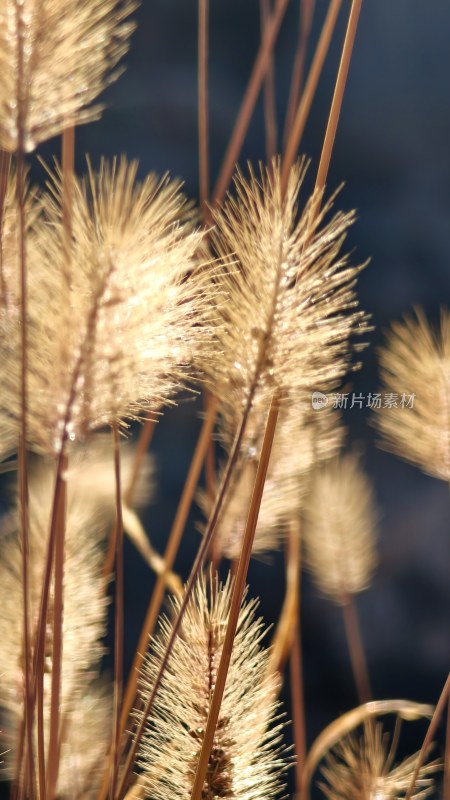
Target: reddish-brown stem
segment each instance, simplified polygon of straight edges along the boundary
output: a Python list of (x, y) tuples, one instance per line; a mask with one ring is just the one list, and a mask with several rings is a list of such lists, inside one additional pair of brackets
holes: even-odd
[(311, 107), (325, 59), (328, 52), (342, 0), (331, 0), (330, 5), (322, 29), (318, 44), (316, 48), (303, 93), (294, 119), (290, 128), (284, 154), (281, 175), (282, 186), (286, 187), (290, 170), (296, 158), (300, 142)]
[[(66, 482), (62, 480), (56, 511), (56, 531), (54, 555), (54, 597), (52, 662), (50, 708), (50, 721), (49, 740), (46, 773), (46, 799), (53, 800), (56, 792), (59, 762), (60, 712), (60, 703), (63, 645), (63, 622), (64, 600), (63, 588), (64, 578), (65, 529), (66, 513)], [(67, 457), (63, 457), (62, 466), (63, 471), (67, 469)]]
[(212, 196), (212, 201), (214, 206), (220, 205), (227, 189), (240, 152), (261, 87), (269, 67), (271, 56), (275, 43), (289, 0), (276, 0), (274, 10), (267, 23), (264, 35), (257, 54), (249, 81), (227, 149), (219, 175)]
[(406, 795), (404, 800), (411, 800), (415, 785), (419, 776), (420, 770), (424, 763), (440, 720), (445, 708), (449, 701), (450, 695), (450, 673), (449, 673), (434, 712), (416, 762), (414, 772)]
[(286, 549), (286, 585), (284, 602), (271, 643), (271, 653), (269, 668), (272, 673), (276, 671), (281, 674), (284, 670), (285, 664), (291, 651), (295, 626), (299, 611), (299, 591), (300, 585), (299, 581), (300, 565), (300, 527), (296, 519), (289, 522), (289, 531)]
[[(266, 147), (266, 154), (267, 162), (270, 163), (277, 150), (277, 133), (276, 110), (275, 74), (273, 53), (270, 58), (264, 84), (264, 113), (265, 125)], [(270, 19), (271, 11), (270, 0), (260, 0), (261, 35), (263, 40), (268, 23)]]
[[(130, 672), (123, 700), (120, 721), (121, 735), (125, 730), (130, 712), (136, 699), (137, 683), (140, 669), (147, 649), (149, 637), (152, 635), (163, 599), (166, 586), (166, 579), (168, 572), (172, 569), (180, 544), (189, 511), (211, 437), (211, 433), (215, 420), (218, 401), (211, 398), (207, 414), (203, 423), (192, 461), (188, 473), (164, 555), (165, 571), (158, 576), (149, 604)], [(99, 795), (100, 800), (105, 799), (108, 789), (110, 772), (106, 772), (103, 780)]]
[[(19, 141), (17, 153), (16, 197), (17, 201), (19, 242), (20, 285), (21, 343), (21, 397), (20, 401), (21, 415), (19, 445), (19, 488), (21, 539), (22, 573), (23, 635), (24, 691), (25, 725), (27, 764), (23, 783), (28, 785), (32, 795), (34, 783), (33, 731), (33, 706), (31, 692), (31, 661), (29, 605), (29, 538), (28, 533), (29, 523), (28, 474), (27, 464), (28, 416), (28, 383), (27, 379), (28, 363), (27, 319), (27, 275), (26, 252), (25, 186), (24, 122), (19, 112)], [(19, 48), (18, 80), (23, 70), (22, 59), (22, 48)]]
[(4, 301), (6, 297), (6, 285), (3, 267), (3, 235), (4, 211), (8, 182), (8, 178), (11, 158), (10, 154), (4, 151), (0, 151), (0, 301)]
[(362, 4), (362, 0), (352, 0), (352, 2), (343, 48), (329, 117), (320, 160), (316, 182), (316, 189), (322, 190), (326, 183), (337, 127), (339, 120), (345, 88), (347, 81), (349, 68)]
[[(215, 462), (215, 448), (213, 439), (211, 438), (206, 456), (205, 467), (205, 476), (206, 490), (211, 504), (213, 503), (216, 491)], [(207, 414), (210, 403), (216, 404), (216, 401), (214, 397), (208, 390), (204, 390), (203, 397), (203, 401), (205, 413)]]
[(149, 638), (153, 632), (164, 595), (166, 584), (166, 575), (173, 567), (185, 526), (195, 490), (199, 479), (202, 466), (209, 443), (216, 416), (217, 406), (217, 400), (211, 396), (206, 416), (202, 427), (191, 463), (163, 558), (166, 572), (158, 577), (149, 605), (130, 674), (124, 697), (121, 720), (121, 727), (123, 731), (135, 699), (138, 674), (146, 651)]
[[(131, 507), (134, 498), (134, 494), (144, 459), (150, 445), (156, 425), (156, 420), (152, 418), (145, 421), (143, 428), (140, 435), (136, 446), (130, 479), (124, 495), (124, 505)], [(108, 543), (105, 561), (103, 567), (103, 573), (105, 580), (109, 580), (114, 564), (116, 548), (116, 525), (114, 525), (111, 531)]]
[(119, 749), (121, 732), (120, 727), (120, 706), (122, 697), (123, 679), (124, 604), (124, 577), (123, 554), (123, 531), (121, 477), (120, 448), (118, 425), (115, 421), (113, 425), (114, 459), (116, 506), (116, 527), (115, 578), (114, 651), (114, 687), (113, 710), (112, 755), (111, 798), (113, 798), (118, 776), (119, 764)]
[(295, 754), (296, 758), (295, 765), (295, 794), (296, 800), (301, 800), (303, 780), (303, 767), (306, 756), (306, 735), (303, 680), (302, 655), (301, 626), (301, 536), (300, 524), (290, 525), (288, 545), (286, 551), (286, 556), (289, 562), (293, 560), (295, 564), (297, 583), (297, 611), (293, 626), (293, 635), (290, 653), (290, 681), (292, 704), (292, 722)]
[(203, 539), (197, 554), (186, 585), (185, 593), (172, 629), (170, 637), (151, 690), (140, 718), (127, 758), (117, 796), (120, 800), (124, 795), (145, 727), (146, 722), (152, 710), (160, 686), (161, 680), (166, 668), (196, 581), (205, 558), (209, 550), (214, 532), (237, 460), (253, 401), (260, 369), (259, 361), (255, 374), (255, 379), (249, 392), (238, 431), (233, 444), (217, 496)]
[[(63, 480), (59, 502), (59, 506), (56, 510), (57, 520), (54, 557), (54, 600), (52, 666), (50, 709), (50, 725), (46, 775), (46, 795), (48, 800), (52, 800), (56, 792), (59, 766), (60, 746), (60, 701), (63, 648), (64, 570), (66, 499), (66, 484)], [(70, 333), (71, 249), (72, 219), (72, 202), (74, 175), (75, 145), (75, 128), (69, 125), (64, 131), (62, 137), (62, 222), (63, 280), (62, 302), (68, 316), (66, 322), (67, 328), (66, 335), (61, 338), (61, 370), (65, 369), (67, 361), (67, 337)], [(69, 463), (65, 454), (60, 465), (65, 472)]]
[[(26, 746), (25, 750), (27, 758), (24, 771), (24, 779), (21, 789), (27, 785), (32, 797), (35, 789), (33, 746), (33, 707), (31, 691), (31, 654), (29, 606), (29, 509), (27, 455), (28, 433), (28, 384), (27, 291), (26, 230), (25, 190), (25, 136), (26, 114), (26, 85), (24, 79), (24, 53), (26, 32), (22, 8), (17, 3), (15, 16), (17, 39), (16, 91), (15, 95), (17, 107), (16, 196), (18, 220), (19, 282), (21, 336), (20, 343), (21, 357), (20, 380), (20, 423), (19, 446), (19, 492), (21, 563), (22, 575), (24, 698), (24, 706)], [(20, 781), (21, 763), (18, 767)]]
[(205, 213), (209, 192), (209, 142), (208, 119), (208, 38), (209, 16), (209, 0), (198, 0), (198, 132), (199, 154), (199, 183), (200, 205), (203, 214)]
[(151, 443), (156, 424), (156, 419), (152, 418), (146, 420), (136, 445), (132, 469), (128, 485), (125, 492), (124, 499), (127, 506), (131, 506), (133, 502), (135, 489), (137, 484), (143, 461)]
[(354, 599), (351, 594), (342, 598), (342, 607), (346, 636), (348, 645), (352, 668), (360, 704), (368, 703), (372, 698), (368, 670), (358, 622), (357, 611)]
[[(47, 617), (50, 590), (50, 586), (54, 560), (56, 553), (56, 540), (58, 536), (61, 513), (65, 491), (65, 483), (63, 479), (63, 469), (65, 461), (65, 438), (61, 444), (56, 466), (56, 475), (47, 556), (44, 569), (44, 579), (40, 610), (38, 621), (34, 659), (34, 694), (37, 704), (37, 736), (38, 768), (40, 791), (41, 797), (46, 797), (46, 773), (44, 727), (44, 669)], [(52, 748), (58, 740), (57, 731), (53, 735)], [(52, 699), (54, 704), (55, 700), (53, 693), (56, 689), (56, 682), (54, 690), (52, 678)]]
[(315, 4), (315, 0), (300, 0), (299, 28), (298, 41), (294, 60), (286, 118), (284, 134), (284, 146), (286, 146), (298, 104), (301, 94), (306, 54), (311, 28)]
[(266, 475), (274, 438), (279, 409), (279, 399), (276, 393), (272, 402), (267, 423), (245, 530), (238, 568), (233, 584), (228, 621), (219, 665), (205, 731), (191, 795), (191, 800), (200, 800), (207, 770), (225, 687), (240, 611), (253, 544)]
[(290, 662), (290, 675), (292, 706), (293, 734), (296, 760), (295, 765), (295, 781), (296, 789), (295, 794), (296, 800), (302, 800), (303, 774), (303, 766), (305, 762), (306, 752), (306, 741), (303, 680), (301, 633), (300, 619), (297, 620), (294, 631)]

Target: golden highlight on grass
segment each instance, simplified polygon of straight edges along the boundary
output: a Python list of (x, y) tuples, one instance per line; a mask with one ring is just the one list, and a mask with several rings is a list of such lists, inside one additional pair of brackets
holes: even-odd
[[(323, 779), (319, 784), (327, 800), (398, 800), (406, 795), (413, 776), (418, 754), (413, 755), (398, 763), (395, 762), (395, 737), (390, 744), (390, 735), (384, 732), (381, 723), (371, 726), (367, 726), (363, 734), (350, 734), (341, 740), (327, 756), (321, 770)], [(418, 800), (428, 797), (435, 789), (433, 775), (443, 766), (437, 760), (424, 765), (421, 769), (412, 796)]]
[[(98, 777), (98, 765), (96, 761), (105, 750), (107, 742), (106, 732), (96, 716), (100, 714), (107, 721), (111, 700), (105, 690), (95, 687), (104, 648), (102, 641), (106, 631), (107, 602), (102, 574), (102, 552), (101, 541), (105, 532), (105, 520), (96, 503), (90, 503), (86, 495), (74, 484), (69, 486), (64, 564), (64, 625), (63, 630), (60, 707), (62, 716), (60, 782), (67, 781), (66, 791), (72, 797), (71, 781), (85, 782), (91, 769)], [(23, 619), (20, 610), (23, 601), (21, 587), (21, 557), (16, 515), (11, 514), (2, 525), (2, 559), (0, 563), (0, 584), (2, 588), (2, 613), (0, 617), (0, 661), (2, 665), (2, 677), (0, 683), (0, 704), (3, 716), (1, 728), (9, 749), (6, 760), (9, 775), (16, 773), (17, 732), (23, 717)], [(48, 528), (53, 498), (54, 474), (50, 464), (40, 464), (30, 477), (29, 581), (30, 593), (30, 618), (33, 631), (36, 625), (41, 595), (41, 587), (47, 553)], [(44, 729), (46, 738), (49, 730), (53, 653), (53, 610), (54, 592), (51, 588), (47, 620), (44, 659)], [(84, 775), (74, 776), (76, 758), (84, 759)], [(87, 711), (83, 741), (79, 741), (82, 707)]]
[(73, 125), (91, 121), (99, 116), (102, 106), (89, 107), (103, 88), (118, 75), (112, 71), (127, 50), (129, 38), (134, 26), (127, 18), (137, 5), (129, 0), (2, 0), (0, 11), (0, 147), (11, 152), (22, 149), (27, 152), (34, 150), (37, 144), (61, 132), (69, 120)]
[(370, 585), (377, 560), (375, 546), (376, 512), (371, 484), (361, 468), (357, 454), (349, 453), (331, 461), (316, 472), (305, 510), (304, 540), (305, 544), (305, 562), (321, 592), (338, 604), (347, 602), (348, 596), (359, 593)]
[[(380, 409), (376, 416), (376, 424), (382, 436), (382, 447), (420, 467), (424, 472), (448, 482), (450, 478), (450, 312), (446, 309), (442, 310), (439, 330), (433, 330), (422, 311), (417, 308), (415, 317), (408, 317), (392, 326), (385, 345), (379, 352), (380, 369), (384, 394), (391, 394), (394, 406)], [(413, 396), (412, 408), (402, 403), (402, 395)]]
[[(140, 184), (136, 179), (138, 163), (122, 159), (110, 163), (103, 161), (97, 174), (91, 168), (87, 179), (74, 181), (70, 262), (70, 304), (65, 307), (54, 287), (60, 285), (64, 272), (62, 188), (59, 177), (55, 177), (41, 203), (42, 211), (29, 254), (30, 272), (34, 277), (28, 303), (29, 419), (28, 427), (29, 447), (44, 452), (57, 452), (62, 437), (75, 441), (93, 430), (113, 422), (157, 412), (186, 381), (187, 369), (197, 351), (208, 344), (209, 330), (206, 320), (212, 298), (206, 295), (206, 276), (194, 259), (202, 234), (193, 228), (192, 211), (180, 191), (180, 184), (150, 175)], [(19, 410), (17, 406), (19, 371), (17, 347), (18, 333), (14, 326), (2, 339), (0, 430), (2, 442), (10, 442), (18, 433)]]
[(235, 181), (235, 195), (228, 197), (222, 210), (215, 214), (216, 227), (211, 234), (214, 250), (226, 260), (231, 252), (236, 262), (224, 282), (227, 301), (219, 305), (218, 350), (224, 355), (205, 370), (211, 377), (214, 391), (221, 399), (224, 408), (230, 407), (236, 415), (244, 406), (256, 378), (261, 403), (268, 405), (276, 388), (281, 389), (285, 403), (293, 402), (312, 388), (335, 385), (348, 368), (351, 336), (366, 330), (365, 314), (357, 309), (355, 282), (361, 267), (350, 266), (341, 251), (346, 232), (354, 219), (353, 213), (344, 214), (337, 212), (330, 220), (331, 200), (319, 211), (320, 192), (308, 200), (301, 215), (298, 210), (299, 196), (305, 172), (305, 163), (292, 168), (286, 194), (282, 192), (279, 164), (276, 160), (268, 169), (262, 167), (260, 178), (251, 169), (248, 181), (239, 173)]
[[(214, 579), (200, 578), (190, 599), (184, 619), (182, 633), (177, 639), (144, 735), (138, 762), (144, 771), (147, 796), (163, 800), (169, 796), (189, 800), (211, 701), (225, 633), (231, 595), (230, 580), (223, 586)], [(276, 796), (283, 789), (282, 773), (286, 766), (280, 744), (281, 726), (277, 714), (278, 679), (267, 675), (269, 653), (260, 646), (264, 633), (261, 620), (255, 619), (255, 601), (242, 606), (231, 663), (202, 796), (207, 800), (219, 797), (240, 800), (258, 800)], [(171, 621), (163, 616), (158, 636), (152, 641), (149, 653), (141, 670), (141, 693), (145, 696), (150, 691), (171, 632)], [(180, 603), (173, 601), (173, 613), (177, 612)]]
[[(284, 542), (291, 519), (298, 518), (307, 492), (313, 467), (324, 459), (328, 459), (340, 449), (344, 433), (338, 413), (325, 409), (319, 414), (311, 409), (311, 397), (303, 397), (293, 406), (282, 411), (276, 432), (261, 504), (253, 548), (253, 555), (266, 553), (280, 547)], [(227, 558), (233, 559), (239, 556), (264, 432), (266, 413), (257, 400), (250, 415), (239, 461), (221, 513), (215, 535), (215, 548)], [(230, 450), (238, 425), (235, 412), (226, 407), (220, 421), (218, 434), (226, 452)], [(204, 511), (210, 512), (211, 502), (206, 493), (202, 493), (198, 499)]]

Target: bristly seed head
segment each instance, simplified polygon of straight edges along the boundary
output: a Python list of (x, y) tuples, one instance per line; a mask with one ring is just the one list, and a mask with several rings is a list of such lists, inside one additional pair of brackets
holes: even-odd
[[(188, 368), (197, 350), (207, 346), (211, 336), (207, 320), (213, 298), (210, 291), (206, 295), (207, 271), (199, 267), (196, 254), (203, 235), (194, 229), (192, 209), (180, 192), (180, 184), (150, 175), (141, 184), (136, 180), (137, 162), (128, 164), (124, 158), (109, 164), (103, 160), (98, 175), (90, 171), (88, 179), (75, 181), (73, 189), (72, 234), (68, 254), (64, 246), (61, 179), (57, 176), (42, 201), (42, 212), (28, 255), (30, 275), (34, 275), (33, 292), (29, 291), (28, 316), (28, 342), (29, 448), (49, 453), (59, 450), (62, 437), (72, 442), (105, 425), (157, 411), (186, 383)], [(0, 435), (5, 447), (18, 436), (20, 347), (19, 322), (8, 318), (0, 331), (2, 396), (0, 400)]]
[(361, 469), (358, 456), (351, 453), (337, 458), (319, 467), (313, 479), (310, 495), (306, 500), (304, 533), (305, 551), (305, 562), (320, 590), (338, 604), (344, 602), (348, 596), (360, 592), (369, 585), (377, 561), (375, 547), (376, 513), (372, 487), (368, 478)]
[(230, 264), (224, 283), (224, 302), (218, 306), (218, 357), (204, 367), (211, 380), (212, 390), (224, 404), (241, 409), (256, 384), (259, 393), (269, 399), (277, 388), (287, 403), (295, 403), (304, 392), (336, 385), (348, 367), (351, 354), (351, 336), (367, 331), (366, 316), (357, 307), (355, 283), (361, 268), (349, 266), (347, 257), (341, 251), (347, 230), (354, 220), (354, 213), (337, 213), (330, 219), (331, 200), (320, 207), (321, 193), (316, 193), (307, 203), (302, 213), (298, 213), (298, 199), (305, 172), (305, 165), (301, 163), (292, 169), (286, 193), (282, 193), (279, 164), (276, 160), (269, 169), (262, 168), (258, 178), (251, 169), (248, 181), (238, 174), (235, 183), (235, 196), (229, 196), (222, 210), (216, 211), (212, 242), (216, 253)]
[[(380, 368), (384, 394), (392, 396), (392, 406), (379, 409), (376, 416), (376, 424), (382, 435), (382, 446), (419, 467), (427, 473), (448, 482), (450, 478), (450, 311), (442, 309), (440, 331), (433, 331), (421, 310), (416, 310), (416, 319), (406, 317), (403, 321), (393, 325), (385, 346), (379, 350)], [(402, 395), (406, 395), (406, 404), (402, 399)]]
[[(230, 581), (223, 587), (212, 579), (205, 581), (202, 577), (197, 584), (186, 611), (181, 632), (175, 643), (173, 652), (162, 681), (140, 750), (139, 764), (143, 768), (148, 797), (158, 800), (166, 800), (167, 796), (189, 800), (207, 721), (225, 634), (230, 602)], [(267, 674), (268, 654), (259, 646), (263, 633), (261, 622), (254, 619), (255, 603), (251, 602), (242, 608), (223, 700), (202, 794), (203, 800), (263, 800), (278, 795), (284, 763), (281, 757), (280, 740), (281, 726), (268, 727), (276, 720), (278, 679)], [(153, 641), (141, 674), (141, 696), (145, 699), (151, 689), (172, 628), (171, 622), (163, 617), (158, 637)], [(173, 613), (178, 613), (179, 601), (174, 601)]]
[[(411, 783), (419, 754), (413, 755), (394, 766), (395, 752), (390, 751), (388, 734), (384, 733), (381, 724), (372, 725), (368, 723), (362, 736), (351, 734), (344, 737), (327, 757), (321, 771), (326, 783), (321, 782), (320, 786), (327, 800), (398, 800), (406, 795)], [(422, 800), (434, 792), (434, 781), (432, 775), (442, 767), (438, 760), (422, 766), (412, 794), (413, 800)]]
[(112, 71), (128, 48), (128, 40), (135, 25), (125, 20), (137, 5), (131, 0), (2, 0), (0, 8), (0, 148), (13, 153), (20, 146), (26, 151), (32, 151), (41, 142), (60, 133), (65, 127), (91, 121), (99, 117), (102, 106), (90, 105), (100, 93), (118, 74)]

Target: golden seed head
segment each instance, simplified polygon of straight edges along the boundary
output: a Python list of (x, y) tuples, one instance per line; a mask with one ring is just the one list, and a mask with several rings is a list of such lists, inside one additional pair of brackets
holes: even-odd
[[(326, 782), (320, 784), (322, 791), (328, 800), (397, 800), (406, 795), (411, 783), (419, 754), (413, 755), (394, 766), (395, 753), (390, 752), (388, 734), (384, 733), (381, 724), (367, 727), (363, 735), (350, 734), (344, 737), (326, 758), (321, 773)], [(421, 767), (412, 795), (413, 800), (422, 800), (435, 791), (432, 774), (442, 766), (435, 761)]]
[[(62, 435), (74, 442), (96, 429), (116, 421), (156, 412), (186, 382), (189, 365), (198, 349), (209, 346), (210, 328), (207, 321), (212, 297), (206, 293), (207, 272), (198, 265), (195, 254), (203, 235), (193, 227), (192, 210), (183, 197), (178, 183), (150, 175), (141, 183), (136, 180), (137, 164), (123, 159), (110, 163), (102, 161), (99, 173), (74, 182), (70, 248), (65, 250), (61, 181), (58, 176), (42, 200), (42, 212), (28, 256), (29, 272), (35, 276), (36, 289), (28, 295), (28, 342), (29, 448), (51, 453), (59, 448)], [(18, 433), (20, 372), (20, 327), (9, 322), (8, 332), (1, 330), (0, 345), (4, 350), (0, 365), (3, 390), (0, 402), (0, 441), (9, 442)]]
[(317, 192), (306, 204), (301, 214), (298, 210), (298, 201), (306, 166), (301, 163), (292, 169), (286, 194), (282, 194), (279, 163), (275, 160), (270, 169), (262, 169), (258, 178), (251, 169), (248, 181), (238, 174), (235, 183), (235, 196), (229, 196), (222, 209), (215, 214), (215, 228), (212, 233), (212, 244), (216, 253), (230, 265), (223, 281), (225, 298), (218, 308), (218, 358), (205, 366), (205, 372), (211, 377), (212, 389), (220, 399), (238, 409), (245, 405), (249, 393), (257, 383), (259, 393), (270, 398), (277, 387), (286, 398), (295, 402), (302, 393), (311, 389), (335, 385), (346, 370), (350, 360), (352, 335), (366, 330), (366, 318), (356, 307), (355, 281), (361, 267), (352, 267), (341, 251), (346, 233), (354, 218), (354, 213), (337, 213), (330, 219), (331, 201), (320, 208), (321, 195)]
[(128, 48), (128, 41), (134, 25), (126, 20), (137, 4), (128, 0), (2, 0), (0, 11), (0, 148), (13, 153), (20, 148), (28, 152), (34, 150), (39, 143), (60, 133), (65, 127), (91, 121), (100, 115), (101, 105), (91, 105), (103, 88), (118, 75), (112, 71)]
[[(172, 655), (162, 681), (140, 750), (139, 763), (144, 772), (148, 796), (160, 800), (170, 797), (189, 800), (191, 792), (224, 640), (230, 603), (230, 581), (223, 587), (214, 580), (200, 579), (187, 606), (181, 633), (176, 640)], [(269, 727), (276, 720), (278, 679), (267, 674), (268, 654), (260, 645), (263, 632), (261, 621), (255, 619), (255, 602), (249, 602), (241, 611), (225, 690), (202, 796), (207, 800), (233, 798), (237, 800), (263, 800), (278, 795), (284, 763), (280, 751), (281, 724)], [(163, 618), (158, 636), (152, 644), (141, 674), (141, 695), (145, 699), (150, 692), (173, 625), (167, 618)], [(179, 610), (179, 602), (175, 601), (173, 611), (176, 615)]]
[(375, 539), (376, 513), (372, 489), (369, 480), (362, 471), (357, 454), (347, 454), (320, 466), (313, 479), (311, 490), (306, 502), (304, 531), (305, 553), (305, 562), (320, 590), (338, 603), (346, 602), (347, 596), (360, 592), (370, 584), (376, 563)]
[[(393, 325), (385, 346), (380, 350), (379, 361), (384, 393), (392, 393), (397, 404), (377, 411), (376, 424), (382, 436), (382, 446), (419, 467), (426, 472), (445, 481), (450, 481), (450, 312), (442, 309), (440, 331), (433, 331), (421, 310), (416, 310), (416, 318), (406, 317), (403, 321)], [(412, 407), (402, 401), (402, 395), (413, 396)]]
[[(318, 413), (312, 410), (310, 398), (304, 396), (294, 405), (281, 409), (268, 469), (253, 547), (253, 554), (258, 555), (275, 549), (282, 544), (290, 521), (299, 517), (314, 466), (335, 454), (341, 446), (344, 433), (338, 413), (326, 408)], [(251, 411), (237, 467), (221, 513), (215, 535), (219, 551), (229, 558), (239, 557), (263, 438), (268, 409), (261, 405), (257, 399)], [(231, 446), (239, 421), (235, 412), (227, 405), (220, 419), (219, 434), (227, 453)], [(200, 503), (207, 516), (211, 510), (211, 501), (205, 492), (201, 494)]]

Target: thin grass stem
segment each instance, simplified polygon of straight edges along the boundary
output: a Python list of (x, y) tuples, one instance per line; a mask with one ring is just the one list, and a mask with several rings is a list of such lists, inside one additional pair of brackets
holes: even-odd
[(242, 147), (261, 87), (268, 70), (271, 56), (282, 21), (288, 5), (289, 0), (276, 0), (274, 10), (265, 28), (265, 34), (262, 40), (253, 66), (252, 71), (237, 118), (224, 158), (222, 165), (212, 196), (212, 206), (218, 206), (222, 202)]
[(370, 683), (366, 659), (365, 655), (358, 621), (356, 605), (353, 596), (349, 595), (343, 598), (342, 609), (348, 648), (359, 701), (361, 705), (369, 702), (372, 698)]
[(356, 34), (362, 4), (362, 0), (352, 0), (352, 2), (336, 83), (329, 117), (320, 160), (316, 182), (316, 189), (324, 189), (326, 182), (333, 148), (343, 100)]
[[(56, 791), (59, 763), (60, 716), (60, 703), (63, 645), (63, 629), (64, 595), (63, 591), (64, 573), (65, 533), (66, 511), (66, 482), (62, 479), (56, 512), (57, 517), (54, 556), (54, 578), (52, 659), (50, 709), (50, 720), (49, 739), (46, 772), (46, 799), (53, 800)], [(67, 470), (67, 458), (65, 455), (62, 462), (62, 470)]]
[(118, 425), (115, 421), (113, 427), (114, 461), (116, 501), (116, 532), (115, 541), (116, 545), (115, 560), (115, 603), (114, 626), (114, 682), (113, 705), (112, 756), (111, 797), (114, 797), (119, 768), (121, 727), (120, 726), (120, 707), (122, 698), (123, 680), (123, 654), (124, 632), (124, 575), (123, 552), (123, 529), (122, 506), (120, 447)]
[(131, 507), (133, 503), (135, 489), (138, 481), (144, 458), (148, 450), (154, 434), (156, 423), (156, 418), (146, 419), (144, 424), (135, 449), (134, 458), (129, 482), (124, 495), (124, 503)]
[(294, 59), (285, 125), (283, 140), (285, 148), (287, 143), (294, 119), (296, 111), (301, 95), (306, 55), (311, 28), (315, 5), (315, 0), (300, 0), (299, 29), (297, 46)]
[(315, 50), (312, 62), (298, 108), (289, 131), (289, 135), (285, 147), (281, 175), (282, 185), (286, 186), (290, 170), (296, 158), (300, 143), (309, 114), (323, 67), (329, 48), (339, 12), (342, 4), (342, 0), (331, 0), (327, 14), (323, 25), (318, 44)]
[(279, 411), (279, 398), (276, 392), (269, 413), (251, 501), (249, 510), (237, 572), (233, 584), (227, 627), (206, 726), (191, 795), (191, 800), (200, 800), (204, 784), (225, 687), (245, 587), (247, 575), (264, 487)]
[(29, 605), (29, 512), (27, 456), (28, 424), (28, 391), (27, 286), (25, 195), (25, 124), (24, 51), (26, 34), (22, 11), (18, 4), (16, 8), (17, 54), (17, 82), (16, 86), (18, 142), (16, 156), (17, 171), (16, 176), (16, 195), (18, 215), (20, 303), (21, 337), (20, 423), (19, 448), (19, 490), (22, 566), (23, 641), (25, 727), (27, 764), (24, 775), (24, 784), (28, 784), (32, 795), (34, 788), (33, 723), (33, 705), (31, 697), (31, 659)]
[[(46, 775), (46, 795), (49, 800), (53, 800), (56, 791), (58, 775), (60, 750), (60, 703), (63, 648), (64, 580), (65, 529), (66, 517), (66, 482), (63, 481), (57, 510), (57, 526), (54, 557), (54, 603), (53, 626), (52, 667), (50, 709), (50, 725)], [(66, 354), (67, 338), (70, 334), (71, 326), (70, 321), (71, 259), (72, 213), (75, 150), (75, 127), (68, 125), (62, 134), (62, 217), (63, 281), (62, 302), (67, 315), (66, 335), (61, 338), (61, 350), (60, 359), (61, 369), (64, 370), (67, 362)], [(67, 455), (63, 455), (62, 470), (67, 471), (68, 463)]]
[(199, 185), (200, 207), (203, 214), (205, 214), (209, 195), (209, 139), (208, 86), (208, 59), (209, 39), (208, 35), (209, 21), (209, 0), (198, 0), (198, 132), (199, 154)]
[(445, 708), (449, 701), (450, 695), (450, 673), (449, 673), (430, 722), (423, 743), (416, 761), (414, 772), (407, 792), (405, 796), (405, 800), (411, 800), (412, 794), (422, 766), (424, 763), (436, 731)]
[(286, 587), (283, 605), (271, 644), (271, 655), (269, 666), (269, 671), (282, 673), (291, 648), (299, 610), (299, 585), (300, 563), (300, 527), (297, 520), (289, 522), (289, 531), (286, 552)]
[[(277, 131), (276, 108), (275, 74), (273, 53), (270, 58), (268, 67), (264, 83), (264, 112), (265, 126), (266, 148), (266, 157), (268, 165), (271, 162), (277, 150)], [(264, 38), (265, 32), (271, 16), (271, 9), (270, 0), (260, 0), (260, 11), (261, 29), (262, 41)]]
[(202, 565), (210, 547), (212, 539), (233, 472), (237, 462), (249, 415), (253, 404), (263, 353), (261, 352), (255, 372), (255, 377), (249, 392), (238, 430), (231, 450), (218, 493), (202, 542), (198, 551), (185, 588), (185, 593), (172, 629), (169, 640), (151, 691), (134, 735), (133, 742), (129, 751), (117, 796), (120, 800), (127, 788), (128, 782), (144, 731), (146, 722), (151, 712), (166, 668), (188, 604)]
[(302, 800), (303, 782), (303, 772), (306, 755), (306, 740), (305, 717), (303, 682), (302, 652), (301, 635), (300, 616), (296, 621), (292, 646), (290, 657), (290, 675), (294, 747), (296, 759), (295, 764), (295, 794), (296, 800)]

